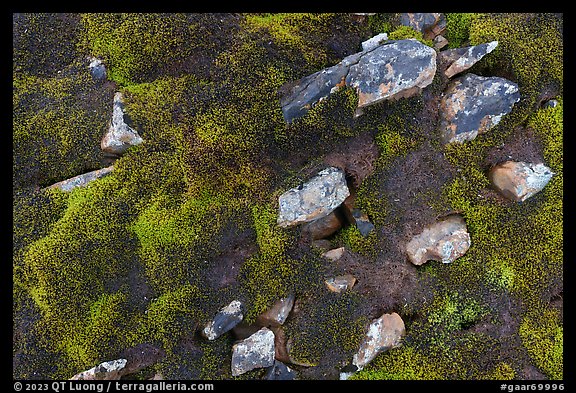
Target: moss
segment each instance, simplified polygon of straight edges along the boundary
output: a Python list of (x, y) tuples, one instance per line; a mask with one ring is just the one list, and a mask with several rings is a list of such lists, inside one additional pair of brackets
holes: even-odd
[(445, 36), (449, 42), (448, 48), (457, 48), (466, 46), (468, 44), (470, 31), (470, 27), (472, 20), (478, 16), (478, 14), (472, 13), (445, 13), (446, 21), (446, 31)]
[(292, 342), (290, 356), (296, 361), (309, 364), (316, 365), (325, 360), (327, 356), (336, 358), (342, 361), (349, 360), (358, 349), (363, 338), (369, 322), (365, 316), (358, 315), (360, 300), (355, 293), (345, 292), (338, 294), (332, 293), (323, 286), (316, 289), (313, 299), (305, 299), (301, 305), (302, 316), (296, 320), (286, 324), (286, 334)]
[(561, 325), (557, 311), (546, 306), (542, 306), (537, 309), (532, 310), (525, 315), (519, 329), (519, 334), (526, 349), (538, 368), (544, 372), (548, 378), (555, 380), (562, 380), (564, 375), (563, 370), (563, 326)]
[(387, 36), (391, 40), (415, 39), (427, 46), (433, 47), (434, 45), (433, 41), (429, 40), (423, 39), (423, 34), (420, 32), (415, 30), (409, 26), (399, 26)]
[(341, 244), (349, 250), (356, 253), (369, 257), (375, 258), (378, 251), (376, 247), (377, 245), (377, 237), (376, 230), (372, 230), (366, 237), (362, 235), (355, 225), (350, 225), (340, 230), (337, 234), (334, 240), (334, 243)]

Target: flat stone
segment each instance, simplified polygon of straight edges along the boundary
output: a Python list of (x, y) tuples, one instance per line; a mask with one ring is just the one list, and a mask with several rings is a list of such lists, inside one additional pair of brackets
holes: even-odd
[(335, 261), (339, 260), (343, 255), (345, 251), (345, 247), (342, 247), (334, 249), (328, 251), (321, 255), (325, 258), (330, 260), (334, 262)]
[(345, 82), (356, 89), (358, 94), (358, 109), (386, 100), (410, 97), (419, 93), (422, 89), (431, 84), (436, 72), (436, 51), (414, 39), (404, 39), (406, 40), (388, 41), (363, 55), (356, 64), (351, 66)]
[(498, 77), (483, 77), (469, 73), (454, 80), (447, 88), (441, 100), (439, 110), (440, 120), (439, 124), (441, 139), (444, 144), (454, 142), (461, 143), (475, 139), (480, 134), (487, 132), (498, 124), (504, 116), (511, 111), (515, 103), (520, 100), (518, 85), (504, 78)]
[(273, 326), (279, 326), (283, 325), (292, 309), (296, 297), (292, 294), (287, 297), (279, 300), (269, 309), (257, 318), (256, 322), (262, 326), (268, 327)]
[(45, 189), (52, 189), (57, 188), (64, 192), (69, 192), (76, 188), (85, 186), (91, 182), (101, 178), (109, 174), (113, 171), (114, 167), (110, 166), (105, 168), (104, 168), (76, 176), (66, 180), (64, 180), (49, 186)]
[(480, 60), (487, 54), (493, 51), (498, 46), (498, 41), (493, 41), (491, 42), (464, 48), (458, 48), (458, 50), (449, 50), (442, 52), (440, 56), (451, 59), (456, 57), (443, 73), (449, 78), (470, 68)]
[(356, 278), (350, 274), (343, 275), (332, 278), (325, 280), (325, 283), (327, 287), (331, 292), (340, 293), (344, 291), (348, 290), (352, 288), (356, 282)]
[(122, 375), (127, 362), (127, 359), (116, 359), (118, 360), (107, 361), (100, 364), (90, 369), (77, 374), (73, 376), (70, 380), (119, 380)]
[(234, 344), (232, 350), (232, 360), (231, 364), (232, 376), (237, 376), (257, 368), (273, 367), (275, 350), (274, 345), (274, 333), (269, 329), (264, 327), (246, 339)]
[(297, 376), (296, 371), (292, 369), (283, 363), (277, 360), (275, 360), (273, 365), (268, 369), (263, 379), (266, 380), (295, 380)]
[(365, 337), (358, 351), (353, 357), (351, 368), (356, 368), (355, 371), (348, 371), (340, 374), (340, 379), (346, 379), (356, 371), (360, 371), (379, 354), (400, 345), (402, 338), (405, 334), (405, 325), (402, 319), (396, 312), (389, 314), (383, 314), (380, 318), (373, 320), (369, 327)]
[(470, 237), (468, 233), (464, 219), (459, 215), (451, 215), (445, 219), (430, 225), (424, 229), (421, 233), (415, 236), (407, 243), (406, 250), (409, 260), (416, 265), (421, 265), (430, 260), (440, 261), (444, 263), (450, 263), (464, 255), (470, 246)]
[(547, 166), (541, 163), (535, 164), (523, 162), (506, 161), (491, 168), (488, 177), (494, 187), (504, 196), (515, 201), (522, 202), (539, 192), (548, 184), (554, 174)]
[(334, 167), (329, 167), (320, 172), (308, 182), (298, 187), (289, 190), (279, 197), (279, 215), (277, 221), (278, 225), (282, 227), (290, 227), (306, 222), (310, 222), (328, 215), (342, 203), (350, 193), (346, 181), (344, 171)]
[(415, 95), (432, 82), (436, 71), (436, 51), (414, 39), (387, 41), (378, 38), (369, 43), (370, 48), (346, 57), (339, 63), (310, 75), (284, 85), (280, 89), (281, 94), (280, 103), (285, 121), (289, 123), (295, 119), (306, 114), (311, 107), (340, 88), (346, 86), (350, 86), (356, 89), (359, 95), (358, 109), (360, 113), (363, 107), (388, 99), (396, 99)]
[(434, 43), (434, 48), (438, 50), (439, 50), (445, 47), (449, 44), (448, 40), (443, 36), (441, 35), (439, 35), (435, 37), (433, 41)]
[(129, 147), (137, 145), (143, 142), (137, 131), (132, 128), (126, 123), (125, 118), (124, 107), (122, 93), (118, 92), (114, 95), (113, 113), (111, 122), (108, 130), (101, 142), (101, 148), (104, 152), (115, 155), (122, 155)]
[(223, 308), (216, 314), (214, 318), (201, 332), (202, 335), (209, 340), (214, 340), (223, 334), (229, 331), (242, 321), (243, 317), (242, 309), (242, 305), (240, 301), (234, 299), (230, 304)]

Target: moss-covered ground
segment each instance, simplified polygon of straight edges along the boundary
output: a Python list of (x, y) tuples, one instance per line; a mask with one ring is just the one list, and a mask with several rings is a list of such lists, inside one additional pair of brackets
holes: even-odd
[[(361, 117), (354, 117), (357, 97), (352, 89), (342, 88), (288, 126), (283, 119), (277, 91), (285, 84), (327, 67), (360, 50), (362, 41), (384, 31), (396, 39), (421, 36), (397, 25), (395, 15), (377, 14), (360, 20), (348, 14), (13, 14), (13, 377), (19, 379), (65, 379), (142, 343), (163, 349), (165, 355), (146, 372), (170, 379), (231, 379), (230, 358), (234, 337), (230, 332), (212, 342), (201, 338), (197, 332), (220, 308), (238, 298), (245, 306), (245, 320), (251, 322), (278, 299), (294, 292), (298, 308), (283, 327), (292, 344), (292, 357), (310, 367), (294, 366), (303, 378), (336, 378), (357, 349), (368, 323), (385, 312), (399, 312), (408, 331), (401, 346), (378, 356), (354, 379), (563, 379), (563, 64), (562, 17), (554, 14), (447, 14), (446, 36), (452, 48), (498, 40), (499, 46), (469, 71), (482, 75), (506, 77), (519, 84), (522, 99), (498, 126), (467, 144), (440, 146), (437, 128), (437, 99), (448, 82), (440, 73), (420, 96), (369, 106)], [(349, 252), (340, 262), (330, 263), (301, 236), (301, 228), (282, 229), (276, 225), (278, 196), (326, 166), (326, 157), (357, 137), (378, 147), (372, 171), (356, 188), (356, 206), (368, 214), (376, 229), (365, 238), (351, 225), (331, 237), (332, 246), (345, 246)], [(448, 266), (434, 261), (417, 268), (408, 262), (401, 248), (409, 238), (438, 217), (457, 211), (465, 217), (472, 244), (466, 255)], [(124, 94), (127, 115), (145, 141), (116, 160), (112, 174), (68, 193), (43, 188), (61, 180), (109, 165), (99, 146), (106, 131), (116, 90)], [(523, 203), (506, 201), (491, 190), (486, 174), (490, 166), (507, 158), (539, 159), (556, 173), (544, 190)], [(340, 294), (328, 293), (323, 280), (341, 272), (353, 273), (359, 282), (352, 291)], [(88, 68), (90, 55), (104, 60), (109, 81), (93, 81)], [(263, 370), (253, 370), (236, 379), (260, 378)], [(560, 101), (554, 109), (541, 107), (551, 97)], [(349, 155), (349, 164), (362, 160)]]

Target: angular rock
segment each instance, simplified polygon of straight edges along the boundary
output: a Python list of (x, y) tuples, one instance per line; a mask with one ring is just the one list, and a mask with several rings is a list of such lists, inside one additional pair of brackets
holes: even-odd
[(493, 41), (491, 42), (469, 47), (449, 50), (442, 52), (440, 56), (442, 56), (450, 60), (454, 59), (444, 72), (447, 77), (449, 78), (470, 68), (487, 54), (493, 51), (498, 46), (498, 41)]
[(464, 255), (470, 246), (470, 237), (464, 219), (459, 215), (450, 215), (445, 219), (430, 225), (424, 229), (421, 233), (413, 237), (407, 245), (406, 250), (409, 260), (416, 265), (421, 265), (430, 260), (440, 261), (444, 263), (450, 263)]
[(91, 74), (94, 80), (98, 81), (102, 81), (106, 79), (106, 70), (105, 66), (102, 61), (96, 58), (92, 57), (88, 59), (90, 60), (90, 62), (89, 66)]
[(439, 110), (440, 120), (439, 124), (441, 139), (444, 144), (454, 142), (461, 143), (475, 139), (480, 134), (487, 132), (498, 124), (503, 116), (509, 113), (516, 102), (520, 100), (518, 85), (506, 79), (499, 77), (484, 77), (469, 73), (454, 80), (448, 87), (441, 100)]
[(369, 234), (375, 227), (370, 221), (368, 216), (359, 209), (353, 209), (351, 213), (355, 224), (361, 235), (365, 237), (369, 235)]
[(435, 37), (433, 41), (434, 43), (434, 48), (438, 50), (442, 49), (443, 48), (449, 44), (448, 40), (443, 36), (441, 35), (439, 35)]
[(80, 373), (73, 376), (70, 380), (119, 380), (124, 373), (124, 369), (126, 365), (127, 361), (126, 359), (116, 359), (118, 360), (107, 361), (100, 364), (86, 371)]
[(423, 33), (423, 39), (433, 39), (437, 36), (444, 33), (446, 26), (446, 17), (441, 13), (402, 13), (400, 16), (400, 24), (404, 26), (409, 26), (415, 30)]
[(381, 33), (367, 40), (362, 42), (362, 49), (363, 51), (367, 51), (375, 48), (384, 42), (388, 40), (388, 36), (387, 33)]
[(258, 317), (257, 316), (256, 323), (262, 326), (269, 327), (273, 326), (275, 327), (283, 325), (292, 309), (294, 304), (295, 298), (294, 294), (291, 294), (287, 297), (279, 300), (269, 309)]
[(522, 202), (531, 197), (543, 189), (551, 179), (554, 174), (547, 166), (541, 163), (536, 164), (523, 162), (507, 161), (494, 166), (489, 172), (488, 177), (495, 188), (504, 196), (515, 201)]
[(274, 363), (268, 370), (263, 378), (265, 380), (295, 380), (297, 375), (296, 372), (283, 363), (275, 359)]
[(285, 121), (289, 123), (307, 113), (312, 106), (332, 93), (339, 88), (347, 85), (355, 88), (359, 95), (358, 109), (385, 99), (393, 99), (412, 96), (431, 83), (436, 71), (436, 51), (414, 39), (391, 41), (383, 41), (379, 39), (371, 43), (380, 42), (378, 46), (346, 57), (340, 63), (283, 86), (280, 102)]
[(321, 255), (324, 257), (334, 262), (335, 261), (339, 260), (343, 255), (345, 251), (345, 247), (342, 247), (334, 249), (328, 251)]
[(64, 192), (68, 192), (78, 187), (82, 187), (93, 181), (101, 178), (109, 174), (113, 171), (114, 167), (110, 166), (105, 168), (104, 168), (83, 174), (67, 179), (46, 187), (46, 189), (50, 189), (57, 188)]
[(201, 332), (202, 335), (209, 340), (214, 340), (223, 334), (232, 329), (243, 320), (242, 306), (241, 302), (237, 300), (233, 300), (230, 304), (223, 308), (216, 314), (214, 318)]
[(333, 211), (328, 215), (319, 219), (313, 221), (305, 225), (303, 231), (309, 235), (312, 240), (318, 240), (327, 238), (336, 232), (341, 228), (343, 224), (337, 214)]
[(246, 339), (234, 344), (232, 350), (232, 360), (231, 364), (232, 376), (237, 376), (247, 372), (256, 368), (263, 368), (272, 366), (274, 363), (274, 356), (275, 352), (274, 343), (274, 333), (269, 329), (264, 327)]
[(332, 278), (325, 280), (325, 283), (327, 287), (331, 292), (340, 293), (347, 290), (352, 288), (356, 282), (356, 278), (350, 274), (343, 275)]
[[(405, 325), (402, 319), (396, 312), (389, 314), (383, 314), (380, 318), (373, 320), (369, 327), (365, 337), (357, 353), (353, 356), (352, 365), (356, 367), (356, 371), (360, 371), (379, 354), (392, 348), (399, 346), (402, 338), (405, 334)], [(340, 379), (347, 379), (354, 371), (341, 373)]]
[(289, 190), (279, 197), (279, 215), (277, 221), (278, 225), (282, 227), (289, 227), (308, 222), (327, 216), (343, 202), (349, 194), (344, 172), (338, 168), (332, 167), (328, 167), (320, 172), (314, 177), (306, 183), (300, 186)]
[(386, 99), (390, 100), (405, 97), (409, 97), (419, 93), (424, 88), (432, 83), (436, 70), (436, 51), (414, 39), (404, 39), (406, 40), (388, 41), (361, 56), (356, 64), (351, 65), (345, 82), (356, 89), (358, 94), (358, 108), (362, 108), (379, 102)]
[(113, 112), (111, 122), (108, 131), (104, 136), (101, 142), (101, 148), (104, 152), (115, 155), (122, 155), (129, 147), (137, 145), (143, 142), (137, 131), (130, 127), (125, 121), (124, 106), (121, 92), (117, 92), (114, 96)]

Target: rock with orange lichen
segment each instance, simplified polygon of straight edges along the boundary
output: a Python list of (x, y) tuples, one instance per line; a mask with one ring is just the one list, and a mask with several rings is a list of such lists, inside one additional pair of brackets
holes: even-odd
[(447, 87), (440, 104), (440, 134), (443, 143), (457, 142), (461, 143), (475, 139), (480, 134), (487, 132), (498, 124), (504, 116), (511, 111), (515, 103), (521, 99), (517, 84), (501, 77), (484, 77), (469, 73), (457, 79)]

